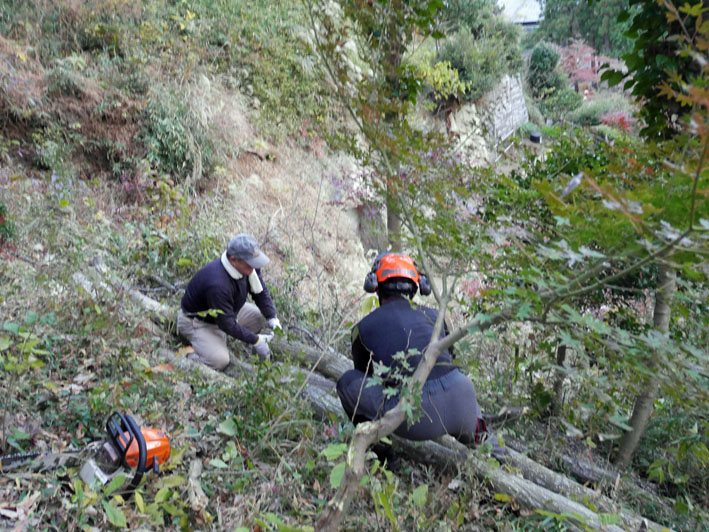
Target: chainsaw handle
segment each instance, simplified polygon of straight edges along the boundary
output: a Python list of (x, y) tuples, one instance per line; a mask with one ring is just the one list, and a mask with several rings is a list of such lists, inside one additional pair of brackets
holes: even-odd
[[(133, 418), (128, 414), (123, 414), (119, 412), (114, 412), (109, 418), (106, 424), (107, 431), (115, 446), (121, 454), (121, 459), (124, 466), (129, 467), (126, 461), (126, 454), (134, 440), (137, 442), (139, 454), (138, 457), (138, 462), (135, 473), (128, 488), (129, 493), (138, 486), (146, 470), (147, 454), (147, 447), (145, 439), (139, 427)], [(129, 438), (127, 442), (123, 441), (127, 432)], [(116, 421), (116, 417), (120, 420), (120, 424)]]
[(145, 439), (140, 429), (134, 419), (129, 415), (125, 413), (125, 421), (131, 436), (137, 440), (139, 451), (139, 458), (136, 470), (128, 489), (132, 490), (138, 486), (145, 472), (147, 457), (147, 448)]

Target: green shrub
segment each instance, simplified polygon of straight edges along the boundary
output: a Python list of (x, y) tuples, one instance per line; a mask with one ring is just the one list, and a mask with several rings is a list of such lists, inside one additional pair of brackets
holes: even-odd
[(80, 35), (80, 43), (83, 49), (89, 51), (96, 50), (108, 52), (111, 56), (123, 56), (125, 52), (122, 45), (121, 40), (122, 29), (116, 23), (96, 22), (88, 27), (84, 28)]
[[(458, 71), (459, 79), (468, 85), (468, 91), (465, 95), (466, 101), (474, 101), (480, 98), (495, 87), (504, 74), (517, 71), (521, 66), (521, 58), (517, 47), (510, 44), (510, 35), (502, 32), (487, 34), (477, 38), (469, 29), (462, 29), (446, 39), (435, 59), (437, 63), (447, 61)], [(515, 39), (511, 42), (516, 42), (516, 30), (512, 30)]]
[(558, 89), (563, 86), (559, 74), (556, 69), (559, 63), (560, 55), (555, 46), (546, 42), (541, 42), (534, 47), (530, 58), (528, 74), (527, 78), (532, 95), (537, 98), (544, 97), (552, 91)]
[(56, 125), (35, 130), (32, 134), (33, 145), (35, 156), (33, 160), (37, 167), (46, 170), (56, 170), (60, 173), (71, 173), (65, 166), (71, 166), (71, 155), (73, 146), (68, 143), (65, 134), (67, 133), (63, 127)]
[(558, 120), (563, 119), (571, 112), (578, 108), (581, 104), (583, 100), (582, 96), (572, 89), (568, 87), (554, 90), (549, 96), (539, 102), (539, 108), (543, 115)]
[(144, 135), (148, 150), (147, 159), (153, 168), (187, 182), (192, 177), (191, 184), (196, 185), (202, 176), (211, 172), (216, 164), (216, 149), (213, 138), (207, 125), (203, 123), (185, 100), (185, 96), (165, 88), (157, 88), (151, 93), (146, 112), (146, 128)]
[(623, 95), (616, 93), (599, 94), (595, 99), (583, 103), (583, 105), (574, 112), (568, 115), (567, 119), (573, 123), (583, 126), (595, 126), (601, 124), (601, 117), (609, 112), (622, 111), (632, 114), (633, 110), (633, 106)]
[(469, 29), (473, 34), (478, 35), (482, 30), (490, 25), (496, 16), (497, 4), (496, 0), (450, 0), (446, 3), (446, 7), (441, 12), (441, 20), (450, 30), (457, 31), (464, 28)]
[(593, 130), (597, 132), (601, 136), (607, 139), (612, 140), (618, 139), (623, 137), (624, 133), (618, 129), (607, 125), (602, 124), (594, 127), (593, 126)]
[(528, 138), (533, 133), (539, 131), (539, 127), (535, 123), (531, 122), (526, 122), (528, 123), (523, 124), (517, 128), (517, 135), (521, 138)]
[(14, 239), (16, 228), (15, 224), (9, 217), (8, 213), (7, 208), (4, 202), (0, 201), (0, 246)]
[(231, 0), (206, 0), (189, 5), (195, 11), (193, 39), (200, 43), (199, 47), (209, 52), (209, 64), (217, 67), (219, 72), (233, 77), (243, 93), (256, 98), (259, 112), (256, 120), (260, 135), (281, 141), (284, 136), (300, 131), (304, 123), (310, 124), (327, 122), (336, 109), (335, 98), (323, 83), (314, 65), (318, 60), (305, 36), (310, 25), (305, 3), (296, 1), (270, 2), (235, 2)]
[(68, 96), (79, 98), (83, 95), (83, 85), (81, 76), (65, 65), (60, 64), (49, 72), (46, 77), (47, 87), (47, 93), (51, 95)]

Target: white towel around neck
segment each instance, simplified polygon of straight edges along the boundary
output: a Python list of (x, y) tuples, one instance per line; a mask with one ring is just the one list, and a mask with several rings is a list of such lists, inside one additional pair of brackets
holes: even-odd
[[(244, 276), (234, 268), (229, 261), (225, 250), (221, 256), (221, 262), (226, 271), (233, 279), (238, 280)], [(248, 281), (252, 294), (259, 294), (264, 290), (255, 269), (248, 277)]]

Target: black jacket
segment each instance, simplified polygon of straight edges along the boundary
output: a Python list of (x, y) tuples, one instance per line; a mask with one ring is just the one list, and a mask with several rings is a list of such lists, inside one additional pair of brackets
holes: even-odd
[(198, 318), (210, 323), (216, 323), (220, 329), (235, 338), (254, 345), (258, 340), (258, 336), (236, 322), (236, 316), (245, 303), (247, 295), (250, 294), (266, 320), (276, 316), (276, 311), (264, 282), (261, 277), (260, 270), (256, 270), (264, 290), (258, 294), (251, 293), (247, 276), (237, 280), (232, 278), (221, 263), (221, 259), (217, 258), (198, 271), (190, 281), (181, 302), (181, 306), (184, 313), (189, 316), (193, 316), (197, 313), (209, 310), (219, 310), (223, 311), (216, 317), (208, 316)]
[[(383, 378), (393, 385), (397, 380), (395, 373), (400, 372), (403, 376), (412, 375), (421, 359), (421, 355), (430, 342), (438, 312), (432, 308), (414, 305), (408, 300), (402, 297), (387, 302), (366, 316), (352, 330), (352, 356), (355, 368), (370, 375), (373, 375), (373, 362), (379, 362), (391, 368), (390, 374)], [(440, 378), (454, 369), (450, 352), (446, 350), (441, 353), (428, 379)], [(413, 354), (406, 357), (409, 368), (405, 368), (400, 360), (393, 359), (395, 354), (401, 352), (407, 353), (414, 349), (418, 350), (418, 354)], [(443, 330), (441, 336), (446, 335)]]

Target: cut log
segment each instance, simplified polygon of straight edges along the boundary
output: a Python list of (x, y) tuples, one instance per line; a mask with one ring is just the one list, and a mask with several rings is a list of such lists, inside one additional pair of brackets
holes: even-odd
[(310, 367), (314, 367), (317, 371), (329, 379), (336, 380), (345, 372), (353, 368), (353, 362), (340, 354), (334, 351), (316, 349), (300, 342), (286, 341), (279, 338), (274, 338), (271, 342), (272, 351), (278, 360), (288, 356)]
[(574, 478), (584, 484), (588, 483), (596, 485), (615, 485), (618, 480), (619, 473), (610, 466), (606, 469), (599, 466), (589, 460), (583, 460), (563, 453), (560, 458), (563, 465)]

